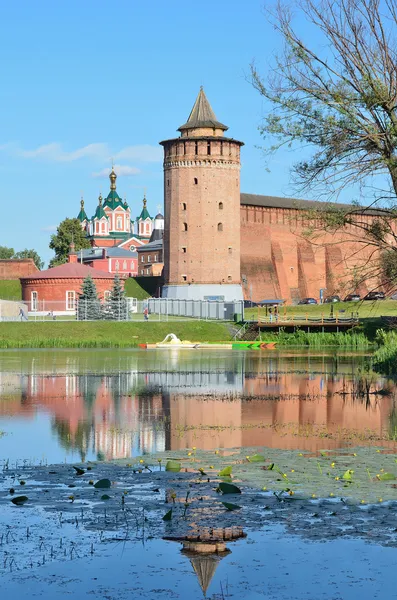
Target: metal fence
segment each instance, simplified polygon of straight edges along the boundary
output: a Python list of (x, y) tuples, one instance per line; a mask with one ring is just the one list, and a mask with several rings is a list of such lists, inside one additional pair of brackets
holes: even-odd
[(181, 300), (154, 298), (140, 301), (134, 298), (126, 298), (118, 302), (91, 300), (79, 300), (68, 306), (62, 301), (55, 301), (37, 300), (33, 302), (26, 302), (20, 303), (21, 308), (8, 320), (31, 321), (93, 321), (97, 320), (118, 321), (163, 321), (194, 320), (242, 320), (244, 316), (244, 307), (242, 301), (228, 302), (216, 300)]

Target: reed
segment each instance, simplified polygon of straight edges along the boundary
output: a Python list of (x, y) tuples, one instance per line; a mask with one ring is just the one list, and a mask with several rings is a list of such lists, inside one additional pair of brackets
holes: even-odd
[(298, 330), (293, 333), (280, 332), (275, 338), (278, 342), (280, 346), (303, 346), (320, 349), (326, 346), (332, 346), (347, 349), (363, 349), (368, 348), (372, 345), (369, 339), (363, 333), (315, 332), (307, 332)]

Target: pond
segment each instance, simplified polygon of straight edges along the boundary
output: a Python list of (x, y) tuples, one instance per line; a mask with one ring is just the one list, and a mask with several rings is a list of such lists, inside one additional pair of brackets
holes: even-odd
[(196, 447), (205, 450), (220, 448), (255, 446), (316, 451), (326, 446), (331, 449), (380, 441), (394, 445), (397, 422), (395, 410), (396, 388), (392, 382), (366, 371), (366, 356), (358, 353), (256, 352), (193, 350), (89, 350), (9, 350), (0, 352), (0, 406), (1, 458), (8, 461), (25, 460), (38, 464), (124, 458), (156, 452), (173, 451)]
[[(395, 383), (369, 371), (366, 354), (304, 351), (249, 352), (196, 350), (190, 351), (96, 350), (0, 350), (0, 499), (0, 572), (4, 597), (60, 600), (65, 597), (124, 599), (257, 599), (346, 600), (393, 597), (397, 542), (396, 480), (382, 481), (384, 471), (394, 473), (397, 429)], [(245, 537), (228, 542), (223, 552), (204, 554), (180, 545), (187, 535), (230, 540), (230, 532), (244, 530)], [(233, 482), (241, 486), (243, 492), (220, 495), (220, 469), (233, 463)], [(170, 456), (184, 465), (180, 472), (166, 472), (164, 466)], [(354, 483), (341, 474), (353, 466)], [(258, 446), (267, 457), (253, 463)], [(282, 467), (273, 471), (273, 461)], [(96, 487), (102, 480), (108, 487)], [(21, 505), (12, 501), (25, 498)]]

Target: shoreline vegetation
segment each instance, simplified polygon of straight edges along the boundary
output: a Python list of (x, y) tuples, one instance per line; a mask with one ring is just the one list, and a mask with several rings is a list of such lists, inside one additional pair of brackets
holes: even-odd
[[(178, 321), (160, 322), (156, 321), (142, 322), (71, 321), (19, 322), (6, 322), (0, 324), (0, 349), (25, 348), (135, 348), (141, 343), (155, 343), (161, 341), (170, 332), (174, 333), (181, 339), (196, 342), (220, 343), (232, 341), (234, 333), (233, 324), (224, 322), (188, 320), (190, 321)], [(326, 346), (341, 349), (370, 349), (374, 344), (364, 332), (331, 333), (325, 332), (310, 333), (298, 330), (293, 333), (280, 332), (279, 334), (262, 332), (261, 336), (263, 340), (277, 342), (280, 347), (291, 347), (321, 349)]]

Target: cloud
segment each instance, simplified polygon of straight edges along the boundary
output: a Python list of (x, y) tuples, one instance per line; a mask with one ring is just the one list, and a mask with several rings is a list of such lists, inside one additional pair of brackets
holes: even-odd
[(43, 227), (41, 229), (42, 232), (50, 232), (52, 233), (57, 231), (57, 225), (51, 225)]
[[(114, 165), (114, 170), (118, 176), (128, 176), (126, 177), (138, 175), (141, 171), (137, 168), (132, 166), (124, 165)], [(97, 172), (92, 173), (92, 177), (97, 178), (108, 178), (111, 170), (110, 168), (105, 168)]]
[(130, 160), (142, 162), (158, 162), (162, 161), (163, 155), (162, 148), (145, 144), (147, 145), (143, 145), (129, 146), (121, 150), (113, 156), (118, 160)]
[(33, 150), (25, 150), (20, 148), (16, 148), (16, 155), (26, 159), (41, 159), (53, 162), (71, 162), (85, 158), (93, 158), (103, 160), (108, 154), (108, 148), (106, 144), (102, 143), (93, 143), (70, 152), (64, 151), (61, 144), (57, 143), (52, 143), (40, 146)]
[(25, 149), (16, 144), (10, 143), (0, 145), (0, 151), (5, 152), (10, 155), (19, 158), (34, 160), (40, 160), (48, 162), (72, 162), (84, 159), (92, 159), (98, 161), (110, 163), (112, 159), (117, 160), (123, 160), (141, 162), (160, 162), (162, 159), (162, 149), (156, 146), (152, 146), (148, 144), (144, 145), (128, 146), (117, 151), (111, 149), (106, 142), (92, 143), (77, 149), (68, 151), (64, 149), (62, 144), (58, 142), (52, 142), (33, 149)]

